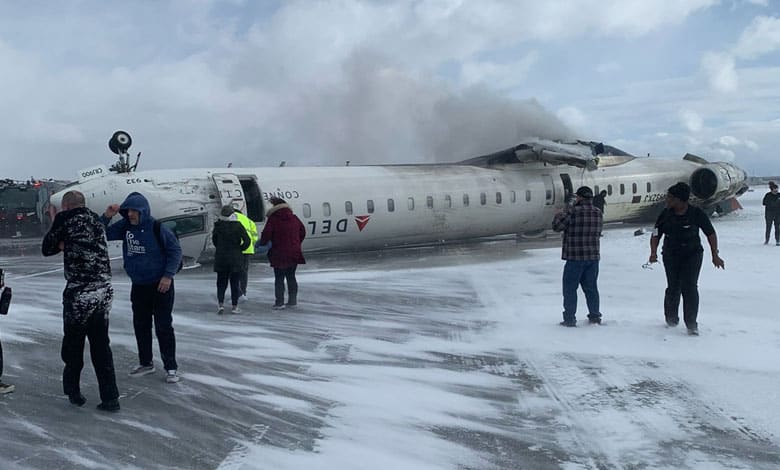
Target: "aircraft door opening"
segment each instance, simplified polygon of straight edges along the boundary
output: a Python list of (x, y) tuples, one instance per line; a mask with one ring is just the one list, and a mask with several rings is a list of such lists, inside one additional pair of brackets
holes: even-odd
[(543, 182), (545, 191), (545, 205), (555, 205), (555, 189), (552, 176), (550, 175), (542, 175)]
[(218, 190), (220, 198), (220, 205), (230, 205), (246, 214), (246, 202), (244, 194), (244, 190), (238, 178), (235, 174), (225, 173), (213, 174), (212, 178)]
[(262, 222), (265, 218), (264, 199), (263, 201), (262, 193), (254, 176), (239, 176), (239, 180), (244, 193), (246, 209), (245, 215), (251, 220), (255, 222)]
[(559, 174), (564, 187), (564, 201), (569, 201), (572, 196), (574, 192), (570, 176), (566, 173)]

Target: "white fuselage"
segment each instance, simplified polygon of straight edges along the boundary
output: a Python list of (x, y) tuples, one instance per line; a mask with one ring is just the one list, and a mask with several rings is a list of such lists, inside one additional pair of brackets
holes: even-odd
[[(536, 231), (549, 228), (555, 211), (563, 205), (565, 195), (583, 185), (611, 190), (606, 199), (605, 222), (645, 218), (658, 211), (668, 187), (679, 181), (687, 181), (699, 165), (691, 162), (656, 159), (635, 159), (624, 163), (591, 171), (570, 166), (539, 163), (502, 165), (489, 168), (461, 164), (323, 167), (285, 167), (155, 170), (126, 173), (108, 173), (83, 180), (65, 190), (77, 189), (84, 193), (89, 207), (100, 214), (111, 203), (121, 203), (130, 192), (141, 192), (149, 200), (153, 216), (176, 226), (185, 255), (191, 261), (207, 258), (213, 253), (210, 234), (221, 205), (230, 203), (245, 210), (262, 230), (269, 197), (277, 196), (285, 199), (307, 228), (304, 251), (341, 251), (433, 243)], [(58, 206), (59, 194), (52, 197), (52, 204)]]

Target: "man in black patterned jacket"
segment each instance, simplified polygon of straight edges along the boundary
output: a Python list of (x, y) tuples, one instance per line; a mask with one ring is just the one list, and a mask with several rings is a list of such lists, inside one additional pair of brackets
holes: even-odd
[(601, 324), (600, 302), (597, 282), (599, 271), (600, 249), (600, 238), (603, 226), (603, 216), (601, 211), (593, 205), (593, 191), (584, 185), (577, 190), (574, 204), (555, 214), (552, 226), (554, 231), (563, 232), (562, 259), (566, 260), (562, 280), (564, 308), (562, 326), (572, 327), (576, 326), (577, 288), (581, 286), (587, 301), (589, 323)]
[(84, 195), (77, 191), (69, 191), (63, 196), (61, 211), (56, 215), (51, 228), (43, 239), (42, 250), (44, 256), (54, 255), (62, 251), (64, 255), (64, 274), (67, 282), (63, 295), (63, 311), (64, 333), (61, 356), (65, 366), (63, 372), (63, 389), (72, 404), (82, 406), (86, 401), (80, 390), (80, 375), (84, 364), (83, 357), (85, 338), (89, 338), (91, 358), (98, 381), (101, 401), (97, 408), (104, 411), (116, 411), (120, 409), (112, 354), (108, 333), (108, 317), (113, 297), (113, 289), (111, 283), (111, 272), (104, 226), (100, 221), (98, 215), (86, 208)]

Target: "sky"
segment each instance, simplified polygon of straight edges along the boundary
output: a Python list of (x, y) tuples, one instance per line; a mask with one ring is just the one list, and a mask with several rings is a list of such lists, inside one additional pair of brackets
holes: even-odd
[(683, 327), (666, 328), (663, 315), (664, 272), (660, 263), (643, 270), (649, 255), (649, 235), (634, 236), (635, 225), (609, 225), (601, 241), (599, 285), (604, 326), (582, 324), (587, 310), (580, 292), (577, 328), (560, 328), (562, 262), (557, 234), (546, 244), (506, 241), (310, 258), (298, 268), (299, 304), (295, 310), (273, 311), (273, 274), (260, 260), (250, 268), (249, 298), (238, 315), (217, 315), (212, 267), (183, 271), (176, 276), (175, 326), (181, 383), (165, 384), (163, 371), (134, 380), (124, 373), (138, 361), (129, 304), (130, 284), (118, 261), (113, 265), (115, 296), (110, 317), (110, 333), (122, 409), (116, 415), (97, 412), (98, 390), (89, 361), (82, 374), (82, 391), (89, 401), (82, 409), (69, 405), (61, 390), (61, 257), (40, 258), (36, 243), (32, 253), (2, 252), (0, 263), (15, 294), (9, 314), (0, 318), (5, 366), (2, 379), (17, 386), (16, 392), (0, 397), (0, 467), (17, 470), (64, 468), (115, 469), (179, 468), (233, 470), (275, 469), (496, 469), (521, 468), (568, 470), (615, 468), (768, 470), (780, 467), (780, 402), (778, 398), (780, 339), (773, 282), (779, 245), (764, 245), (763, 190), (739, 198), (746, 209), (713, 220), (726, 270), (715, 269), (705, 253), (700, 279), (699, 337), (689, 337)]
[(106, 144), (113, 132), (122, 128), (135, 139), (130, 154), (142, 153), (140, 169), (197, 167), (303, 165), (451, 162), (507, 148), (531, 137), (603, 141), (636, 155), (681, 158), (687, 151), (715, 161), (731, 161), (754, 175), (779, 175), (774, 152), (780, 144), (780, 3), (774, 0), (713, 0), (389, 1), (270, 1), (218, 0), (109, 2), (94, 0), (57, 2), (0, 0), (0, 159), (3, 163), (2, 177), (74, 179), (78, 169), (115, 161)]

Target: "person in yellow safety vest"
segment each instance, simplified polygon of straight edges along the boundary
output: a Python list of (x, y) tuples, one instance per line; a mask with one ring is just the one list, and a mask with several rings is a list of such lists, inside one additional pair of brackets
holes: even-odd
[(234, 212), (238, 220), (246, 231), (251, 241), (249, 247), (242, 252), (244, 256), (244, 263), (240, 281), (241, 297), (244, 301), (247, 299), (246, 295), (248, 283), (248, 273), (250, 258), (255, 254), (255, 244), (259, 238), (256, 224), (238, 209), (234, 208)]

